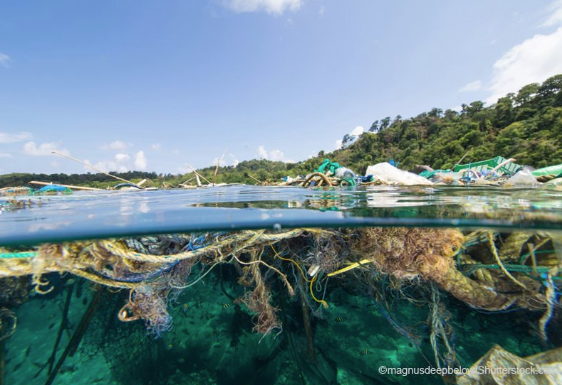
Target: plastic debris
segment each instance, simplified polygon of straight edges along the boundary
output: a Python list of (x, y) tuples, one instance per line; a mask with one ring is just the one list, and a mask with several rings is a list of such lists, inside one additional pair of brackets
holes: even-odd
[(456, 383), (459, 385), (479, 384), (500, 385), (547, 384), (562, 384), (562, 348), (555, 349), (529, 357), (523, 358), (517, 356), (505, 350), (499, 346), (496, 345), (471, 367), (468, 373), (458, 377)]
[(399, 169), (386, 162), (367, 167), (365, 175), (373, 175), (375, 179), (387, 183), (393, 183), (401, 185), (431, 185), (434, 183), (423, 177), (400, 169)]
[(553, 179), (560, 178), (562, 177), (562, 164), (557, 164), (559, 165), (555, 165), (534, 170), (532, 173), (533, 175), (543, 182)]
[(515, 174), (515, 175), (509, 178), (504, 184), (511, 187), (516, 186), (521, 186), (538, 185), (539, 183), (536, 177), (529, 170), (523, 169)]

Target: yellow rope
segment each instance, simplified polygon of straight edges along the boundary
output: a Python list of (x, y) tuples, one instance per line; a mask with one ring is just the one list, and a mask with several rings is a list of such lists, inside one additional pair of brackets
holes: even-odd
[[(322, 234), (326, 230), (310, 229), (295, 229), (279, 233), (272, 233), (266, 234), (265, 230), (253, 231), (245, 231), (228, 237), (218, 242), (200, 249), (171, 255), (160, 255), (144, 254), (128, 249), (124, 243), (113, 240), (103, 240), (95, 242), (84, 243), (79, 247), (77, 243), (62, 246), (59, 251), (63, 254), (58, 256), (57, 248), (45, 249), (32, 258), (24, 259), (8, 259), (0, 261), (0, 277), (28, 275), (33, 275), (38, 291), (49, 283), (42, 280), (41, 275), (50, 272), (68, 272), (100, 284), (110, 287), (132, 289), (142, 283), (119, 282), (89, 272), (85, 269), (94, 268), (97, 258), (103, 260), (111, 256), (120, 257), (125, 264), (131, 269), (135, 267), (134, 262), (140, 262), (160, 265), (198, 257), (215, 252), (224, 257), (236, 254), (243, 250), (258, 244), (272, 244), (280, 240), (299, 236), (306, 231), (311, 233)], [(261, 263), (280, 274), (287, 285), (288, 279), (277, 269), (260, 260), (256, 263)], [(243, 243), (226, 254), (222, 255), (221, 250), (239, 243)], [(152, 267), (141, 264), (142, 270), (149, 271)], [(304, 271), (297, 265), (304, 276)], [(289, 291), (293, 288), (288, 285)]]
[(244, 262), (240, 260), (235, 256), (237, 255), (233, 255), (233, 258), (239, 263), (243, 265), (247, 265), (262, 264), (266, 266), (268, 268), (276, 272), (280, 275), (290, 294), (292, 297), (295, 293), (287, 278), (286, 275), (276, 268), (268, 264), (260, 259), (248, 262)]
[(225, 239), (215, 244), (196, 250), (188, 251), (171, 255), (161, 255), (145, 254), (133, 251), (130, 250), (123, 245), (112, 240), (103, 240), (99, 242), (100, 246), (110, 253), (125, 259), (135, 260), (140, 262), (167, 263), (198, 257), (205, 254), (217, 251), (236, 242), (252, 239), (249, 244), (256, 240), (256, 233), (252, 232), (244, 232), (241, 236), (236, 235)]
[(291, 238), (301, 235), (305, 230), (300, 229), (296, 229), (282, 233), (264, 234), (265, 230), (255, 231), (245, 231), (241, 234), (226, 238), (214, 244), (195, 250), (169, 255), (159, 255), (145, 254), (129, 250), (125, 245), (111, 240), (103, 240), (99, 242), (100, 247), (113, 254), (125, 259), (135, 260), (140, 262), (163, 263), (168, 263), (198, 257), (213, 252), (220, 252), (221, 249), (242, 241), (247, 241), (242, 247), (238, 247), (236, 251), (242, 250), (252, 245), (257, 242), (263, 243), (282, 240), (280, 239)]
[(303, 270), (297, 262), (292, 259), (288, 258), (281, 257), (277, 252), (273, 246), (273, 244), (269, 244), (269, 245), (275, 254), (277, 258), (278, 258), (285, 261), (292, 262), (298, 269), (301, 273), (303, 278), (307, 283), (310, 282), (307, 278), (306, 275)]
[(106, 286), (116, 288), (133, 289), (137, 287), (143, 283), (135, 283), (115, 281), (110, 279), (104, 278), (94, 274), (81, 270), (71, 270), (67, 272), (75, 275)]
[(533, 245), (534, 244), (529, 243), (527, 244), (529, 251), (529, 253), (531, 257), (533, 272), (536, 275), (534, 276), (538, 276), (537, 269), (537, 262), (535, 253), (535, 249)]
[(354, 263), (353, 263), (337, 271), (327, 274), (328, 277), (330, 277), (341, 274), (348, 271), (364, 265), (369, 263), (373, 263), (374, 261), (366, 259), (364, 259), (358, 262)]
[(496, 261), (496, 262), (504, 274), (509, 277), (512, 281), (526, 290), (527, 290), (526, 286), (515, 278), (512, 274), (507, 271), (502, 262), (497, 252), (491, 232), (487, 232), (488, 241), (493, 255)]
[(316, 173), (311, 174), (302, 184), (303, 187), (307, 187), (309, 186), (312, 179), (317, 176), (321, 178), (328, 186), (332, 186), (332, 184), (328, 177), (325, 175), (321, 173), (316, 172)]
[(324, 308), (328, 308), (329, 306), (327, 302), (326, 301), (317, 299), (313, 291), (313, 283), (316, 281), (317, 277), (318, 276), (314, 276), (310, 282), (310, 292), (312, 297), (316, 302), (321, 303)]
[(323, 230), (311, 229), (294, 229), (283, 233), (279, 233), (263, 234), (260, 239), (260, 241), (267, 242), (278, 241), (283, 239), (296, 237), (304, 233), (305, 231), (315, 233), (321, 233)]

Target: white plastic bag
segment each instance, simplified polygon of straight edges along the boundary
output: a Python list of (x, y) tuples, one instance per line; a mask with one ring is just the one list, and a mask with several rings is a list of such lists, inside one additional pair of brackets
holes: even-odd
[(538, 185), (539, 183), (536, 178), (536, 177), (532, 175), (531, 170), (523, 169), (511, 177), (506, 181), (505, 185), (511, 187), (523, 186), (534, 185)]
[(399, 169), (386, 162), (367, 167), (366, 175), (372, 175), (377, 180), (388, 183), (393, 183), (401, 185), (432, 185), (433, 183), (424, 177)]

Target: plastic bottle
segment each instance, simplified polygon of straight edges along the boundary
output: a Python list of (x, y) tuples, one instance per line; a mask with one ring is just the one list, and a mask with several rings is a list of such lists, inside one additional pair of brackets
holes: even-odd
[(350, 180), (355, 179), (355, 173), (351, 170), (345, 167), (339, 167), (336, 171), (335, 175), (336, 177), (341, 179)]

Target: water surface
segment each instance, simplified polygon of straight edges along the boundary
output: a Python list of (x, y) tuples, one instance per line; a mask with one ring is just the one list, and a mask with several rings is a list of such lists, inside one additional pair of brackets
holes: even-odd
[(41, 242), (141, 235), (163, 233), (266, 228), (382, 226), (416, 226), (517, 228), (538, 229), (562, 229), (562, 192), (543, 188), (525, 189), (447, 187), (397, 187), (381, 186), (353, 189), (308, 189), (288, 187), (262, 187), (234, 185), (191, 190), (127, 191), (77, 192), (70, 196), (18, 197), (18, 200), (31, 200), (31, 206), (22, 210), (10, 210), (6, 203), (10, 198), (1, 198), (3, 203), (0, 218), (0, 245), (36, 244)]

